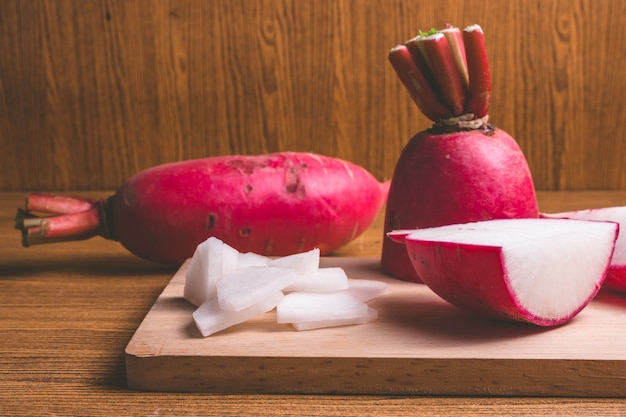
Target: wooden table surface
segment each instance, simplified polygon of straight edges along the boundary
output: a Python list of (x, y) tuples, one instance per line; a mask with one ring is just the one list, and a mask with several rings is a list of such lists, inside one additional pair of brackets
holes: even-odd
[[(347, 416), (374, 415), (468, 416), (539, 415), (563, 416), (592, 415), (623, 415), (626, 411), (626, 399), (456, 397), (227, 395), (148, 393), (129, 390), (126, 385), (124, 358), (124, 349), (150, 307), (171, 278), (175, 270), (141, 260), (126, 252), (118, 243), (96, 238), (87, 241), (21, 248), (19, 231), (12, 228), (16, 207), (21, 206), (26, 193), (2, 192), (0, 199), (0, 414), (8, 416), (169, 416), (198, 415)], [(626, 192), (539, 193), (540, 207), (545, 212), (626, 204)], [(381, 217), (365, 234), (336, 253), (343, 256), (378, 256), (381, 243)], [(86, 193), (92, 196), (106, 196), (108, 193)]]

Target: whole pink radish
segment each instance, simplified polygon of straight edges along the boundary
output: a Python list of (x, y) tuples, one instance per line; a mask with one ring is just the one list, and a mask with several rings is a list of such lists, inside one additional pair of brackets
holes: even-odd
[(461, 31), (453, 27), (424, 33), (390, 50), (389, 59), (400, 79), (421, 111), (434, 122), (433, 127), (414, 136), (405, 147), (397, 162), (391, 182), (385, 216), (383, 244), (381, 262), (383, 268), (398, 278), (410, 281), (421, 282), (402, 244), (392, 241), (386, 234), (394, 230), (422, 228), (493, 219), (536, 218), (539, 213), (532, 176), (525, 157), (515, 140), (509, 134), (487, 123), (491, 92), (491, 82), (482, 29), (476, 24)]
[[(178, 264), (192, 256), (197, 245), (212, 235), (240, 251), (276, 256), (281, 256), (317, 248), (323, 253), (328, 253), (347, 243), (365, 230), (372, 222), (386, 199), (387, 185), (379, 182), (364, 168), (343, 160), (310, 153), (285, 152), (255, 156), (226, 156), (184, 161), (154, 167), (134, 175), (108, 199), (93, 201), (41, 194), (30, 194), (25, 211), (19, 211), (15, 224), (23, 231), (23, 245), (82, 239), (98, 235), (118, 241), (131, 252), (143, 258), (161, 263)], [(35, 217), (30, 213), (38, 211), (55, 215), (48, 217)]]
[(565, 323), (580, 312), (594, 297), (604, 281), (618, 234), (618, 224), (610, 222), (536, 218), (493, 220), (412, 230), (398, 231), (389, 236), (405, 243), (407, 252), (415, 269), (426, 285), (442, 298), (463, 309), (503, 319), (533, 323), (542, 326), (553, 326)]

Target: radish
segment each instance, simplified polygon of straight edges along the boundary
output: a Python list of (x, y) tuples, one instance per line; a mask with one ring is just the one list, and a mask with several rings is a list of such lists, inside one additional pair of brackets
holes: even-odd
[(583, 309), (596, 294), (604, 281), (620, 227), (616, 223), (562, 219), (508, 219), (476, 222), (392, 233), (390, 237), (405, 242), (407, 252), (415, 269), (426, 285), (442, 298), (461, 308), (503, 319), (527, 322), (542, 326), (554, 326), (567, 322)]
[(326, 292), (342, 290), (349, 288), (349, 280), (344, 270), (338, 267), (329, 267), (325, 268), (320, 268), (316, 271), (301, 275), (298, 278), (295, 282), (284, 288), (284, 292)]
[[(388, 184), (380, 183), (362, 167), (339, 159), (308, 153), (286, 152), (257, 156), (226, 156), (185, 161), (158, 166), (141, 172), (130, 178), (112, 197), (100, 201), (66, 198), (42, 194), (31, 194), (28, 198), (25, 211), (18, 211), (15, 226), (23, 231), (23, 245), (83, 239), (98, 235), (117, 240), (132, 253), (149, 260), (170, 264), (180, 264), (194, 253), (196, 246), (213, 235), (239, 251), (268, 256), (282, 256), (318, 248), (322, 254), (335, 250), (361, 233), (371, 224), (386, 198)], [(53, 215), (48, 217), (34, 217), (34, 211)]]
[[(585, 220), (608, 221), (612, 221), (620, 224), (620, 230), (626, 230), (626, 206), (618, 206), (616, 207), (610, 207), (581, 210), (550, 214), (542, 214), (542, 216), (549, 218), (565, 218)], [(615, 249), (607, 275), (605, 282), (606, 287), (621, 292), (626, 292), (626, 232), (621, 232), (618, 237)]]
[[(185, 276), (183, 297), (198, 308), (192, 314), (198, 330), (206, 337), (276, 308), (280, 308), (278, 323), (290, 323), (297, 330), (309, 330), (327, 327), (367, 323), (377, 318), (377, 312), (369, 307), (365, 303), (387, 292), (387, 284), (378, 281), (349, 279), (342, 268), (333, 267), (319, 268), (319, 250), (315, 249), (305, 252), (272, 259), (250, 253), (240, 253), (217, 238), (211, 237), (198, 246), (189, 263)], [(284, 292), (291, 292), (285, 298)]]
[(424, 33), (389, 51), (390, 63), (422, 113), (434, 122), (433, 128), (418, 133), (409, 141), (398, 159), (391, 182), (385, 216), (383, 244), (381, 260), (382, 267), (398, 278), (410, 281), (421, 282), (402, 245), (391, 240), (387, 234), (393, 230), (423, 228), (493, 219), (536, 218), (539, 213), (532, 177), (525, 156), (514, 139), (504, 131), (488, 124), (488, 112), (491, 94), (491, 82), (482, 29), (476, 24), (461, 31), (454, 27)]

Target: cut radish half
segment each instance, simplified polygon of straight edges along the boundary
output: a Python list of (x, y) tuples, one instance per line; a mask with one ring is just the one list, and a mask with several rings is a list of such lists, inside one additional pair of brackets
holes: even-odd
[(618, 223), (620, 227), (620, 232), (616, 243), (614, 252), (605, 282), (606, 287), (622, 292), (626, 292), (626, 206), (611, 207), (590, 209), (557, 213), (553, 214), (541, 214), (547, 218), (564, 218), (584, 220), (606, 221), (610, 221)]
[(585, 221), (558, 219), (510, 219), (487, 221), (416, 230), (405, 237), (405, 241), (410, 259), (419, 277), (438, 295), (458, 307), (506, 319), (528, 322), (543, 326), (557, 325), (568, 321), (584, 308), (595, 295), (604, 281), (618, 234), (618, 225), (610, 222)]

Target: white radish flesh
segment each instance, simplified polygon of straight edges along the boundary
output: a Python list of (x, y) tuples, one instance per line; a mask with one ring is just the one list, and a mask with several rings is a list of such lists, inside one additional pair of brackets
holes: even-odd
[(356, 298), (364, 302), (370, 301), (387, 293), (388, 289), (388, 285), (381, 281), (361, 279), (349, 279), (347, 292)]
[(239, 253), (238, 258), (237, 268), (242, 268), (254, 266), (267, 266), (270, 261), (270, 258), (251, 252), (245, 253)]
[(286, 295), (282, 301), (277, 305), (277, 323), (288, 323), (311, 322), (328, 320), (349, 319), (354, 319), (366, 317), (368, 313), (368, 305), (345, 292), (327, 293), (315, 293), (295, 292)]
[(338, 319), (322, 320), (306, 322), (301, 322), (291, 323), (294, 328), (299, 331), (310, 330), (322, 328), (352, 325), (361, 324), (365, 324), (376, 320), (378, 316), (377, 311), (369, 307), (367, 315), (354, 318), (344, 319)]
[(320, 249), (313, 249), (309, 251), (286, 256), (274, 259), (269, 262), (267, 266), (290, 268), (295, 270), (301, 274), (307, 274), (316, 272), (319, 267), (320, 253)]
[(574, 211), (551, 214), (546, 214), (543, 216), (550, 218), (565, 218), (582, 220), (611, 221), (619, 224), (621, 233), (619, 233), (614, 252), (611, 264), (617, 266), (626, 266), (626, 206), (619, 206), (617, 207), (611, 207), (592, 209)]
[(319, 268), (318, 271), (300, 276), (298, 280), (284, 289), (285, 292), (301, 291), (304, 292), (326, 292), (342, 290), (349, 288), (349, 281), (345, 272), (342, 268), (334, 267), (329, 267), (325, 268)]
[(298, 277), (298, 273), (293, 269), (281, 267), (269, 267), (251, 267), (238, 269), (224, 276), (217, 284), (217, 295), (220, 307), (225, 310), (239, 311), (259, 302), (277, 292), (296, 281)]
[(239, 311), (232, 311), (221, 309), (216, 297), (204, 303), (197, 309), (193, 313), (193, 317), (197, 327), (202, 335), (206, 337), (227, 328), (244, 322), (258, 315), (269, 311), (275, 308), (276, 306), (284, 297), (282, 292), (277, 292), (259, 302)]

